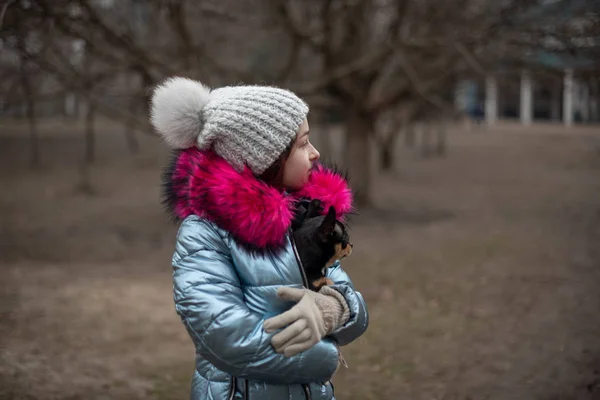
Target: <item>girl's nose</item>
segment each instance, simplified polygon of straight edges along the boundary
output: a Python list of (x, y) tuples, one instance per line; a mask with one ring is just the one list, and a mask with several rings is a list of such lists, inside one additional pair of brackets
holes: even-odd
[(319, 151), (315, 148), (313, 146), (313, 151), (311, 153), (311, 161), (315, 161), (320, 159), (320, 155)]

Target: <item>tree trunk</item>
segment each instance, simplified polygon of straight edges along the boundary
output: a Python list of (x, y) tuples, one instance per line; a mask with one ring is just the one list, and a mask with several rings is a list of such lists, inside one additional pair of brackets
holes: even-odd
[(400, 132), (392, 132), (389, 137), (383, 140), (380, 144), (380, 162), (381, 170), (386, 172), (393, 171), (395, 164), (395, 157), (396, 145)]
[(423, 124), (421, 127), (421, 155), (424, 157), (429, 157), (432, 153), (432, 126), (429, 124)]
[(21, 58), (20, 67), (20, 73), (21, 83), (25, 97), (25, 113), (28, 120), (30, 135), (30, 164), (31, 168), (39, 168), (41, 159), (40, 155), (39, 138), (37, 128), (37, 123), (35, 113), (35, 97), (33, 91), (32, 85), (30, 80), (30, 76), (27, 71), (26, 62), (24, 58)]
[(30, 135), (31, 153), (30, 164), (32, 168), (39, 168), (41, 162), (38, 131), (37, 130), (37, 123), (35, 115), (35, 104), (28, 95), (27, 106), (27, 115), (29, 122), (30, 131)]
[(354, 192), (355, 205), (364, 207), (371, 205), (371, 155), (369, 143), (369, 135), (373, 132), (374, 126), (374, 120), (372, 116), (362, 113), (351, 113), (346, 120), (346, 137), (345, 166), (348, 171), (351, 186)]
[(381, 162), (380, 166), (382, 171), (388, 172), (393, 169), (393, 160), (394, 158), (392, 149), (384, 144), (382, 144), (380, 150), (380, 162)]
[(315, 113), (311, 119), (311, 124), (319, 128), (314, 130), (318, 132), (313, 141), (316, 146), (321, 156), (321, 160), (326, 163), (331, 163), (334, 158), (333, 154), (331, 134), (332, 126), (327, 119), (324, 114), (320, 113)]
[(322, 125), (321, 136), (319, 143), (319, 151), (322, 157), (325, 161), (329, 162), (333, 161), (334, 157), (333, 153), (331, 133), (331, 125)]
[(85, 155), (84, 164), (90, 165), (94, 163), (95, 159), (95, 128), (94, 124), (95, 114), (95, 105), (91, 98), (88, 98), (88, 107), (86, 116), (85, 131)]
[(414, 147), (416, 142), (416, 125), (414, 124), (410, 124), (410, 123), (406, 125), (405, 132), (405, 143), (406, 147)]
[(94, 102), (91, 100), (91, 96), (88, 95), (86, 100), (87, 106), (85, 124), (85, 143), (84, 156), (80, 171), (81, 173), (80, 182), (78, 186), (80, 191), (86, 194), (93, 194), (93, 189), (91, 180), (91, 166), (95, 160), (95, 134), (94, 130), (95, 106)]
[(129, 117), (126, 122), (124, 131), (128, 148), (131, 154), (137, 154), (139, 150), (139, 144), (135, 134), (135, 125), (134, 116), (136, 115), (137, 107), (137, 97), (135, 96), (130, 100), (129, 107)]
[(76, 118), (78, 114), (77, 111), (77, 101), (75, 93), (71, 92), (69, 92), (65, 95), (64, 102), (64, 115), (65, 119), (70, 120), (68, 119)]
[(442, 156), (446, 154), (447, 144), (447, 128), (445, 124), (444, 123), (440, 123), (437, 128), (436, 154), (439, 156)]

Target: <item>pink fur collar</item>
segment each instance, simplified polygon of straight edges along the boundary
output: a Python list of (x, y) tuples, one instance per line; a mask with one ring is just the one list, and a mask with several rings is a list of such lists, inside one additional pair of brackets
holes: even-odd
[(195, 147), (179, 152), (170, 168), (166, 172), (164, 179), (165, 193), (165, 203), (176, 219), (183, 219), (190, 215), (198, 215), (211, 221), (221, 228), (231, 233), (234, 238), (242, 243), (263, 249), (282, 246), (293, 219), (296, 202), (301, 198), (320, 199), (326, 211), (332, 204), (340, 217), (352, 211), (352, 193), (345, 179), (338, 174), (321, 166), (314, 169), (308, 182), (302, 190), (287, 195), (257, 179), (248, 168), (239, 173), (223, 159), (211, 151), (201, 151)]

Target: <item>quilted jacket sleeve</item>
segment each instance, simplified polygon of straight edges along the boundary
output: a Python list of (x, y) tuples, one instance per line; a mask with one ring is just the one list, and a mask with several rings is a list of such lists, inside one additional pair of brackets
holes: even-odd
[(229, 249), (221, 236), (208, 222), (193, 216), (183, 221), (177, 236), (176, 250), (173, 257), (174, 277), (174, 297), (176, 309), (194, 342), (198, 353), (217, 368), (234, 376), (279, 384), (297, 384), (327, 381), (333, 374), (338, 364), (338, 352), (334, 342), (330, 339), (323, 340), (307, 351), (289, 358), (275, 352), (270, 343), (273, 333), (267, 334), (263, 328), (264, 317), (250, 310), (245, 304), (239, 279), (231, 262)]
[(335, 283), (334, 288), (343, 294), (348, 304), (350, 312), (350, 317), (346, 324), (338, 329), (329, 336), (336, 340), (339, 345), (342, 346), (349, 344), (364, 333), (368, 327), (369, 317), (366, 304), (360, 292), (354, 290), (354, 287), (350, 278), (342, 268), (339, 261), (327, 270), (327, 276)]

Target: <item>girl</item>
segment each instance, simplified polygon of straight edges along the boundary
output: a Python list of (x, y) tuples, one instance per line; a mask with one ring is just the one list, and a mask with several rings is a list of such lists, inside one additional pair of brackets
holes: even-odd
[(330, 379), (338, 367), (338, 345), (346, 345), (364, 333), (368, 324), (368, 312), (363, 299), (339, 264), (329, 268), (327, 276), (336, 283), (315, 293), (306, 289), (307, 284), (290, 232), (295, 207), (302, 200), (318, 198), (326, 210), (332, 204), (340, 216), (351, 211), (351, 193), (343, 178), (317, 165), (319, 154), (309, 141), (308, 106), (294, 94), (284, 89), (261, 86), (235, 86), (211, 90), (198, 82), (183, 78), (171, 78), (157, 87), (151, 98), (151, 123), (168, 144), (178, 150), (171, 166), (165, 174), (165, 203), (175, 218), (182, 221), (177, 235), (175, 251), (172, 259), (175, 308), (195, 345), (196, 359), (190, 399), (335, 399)]

